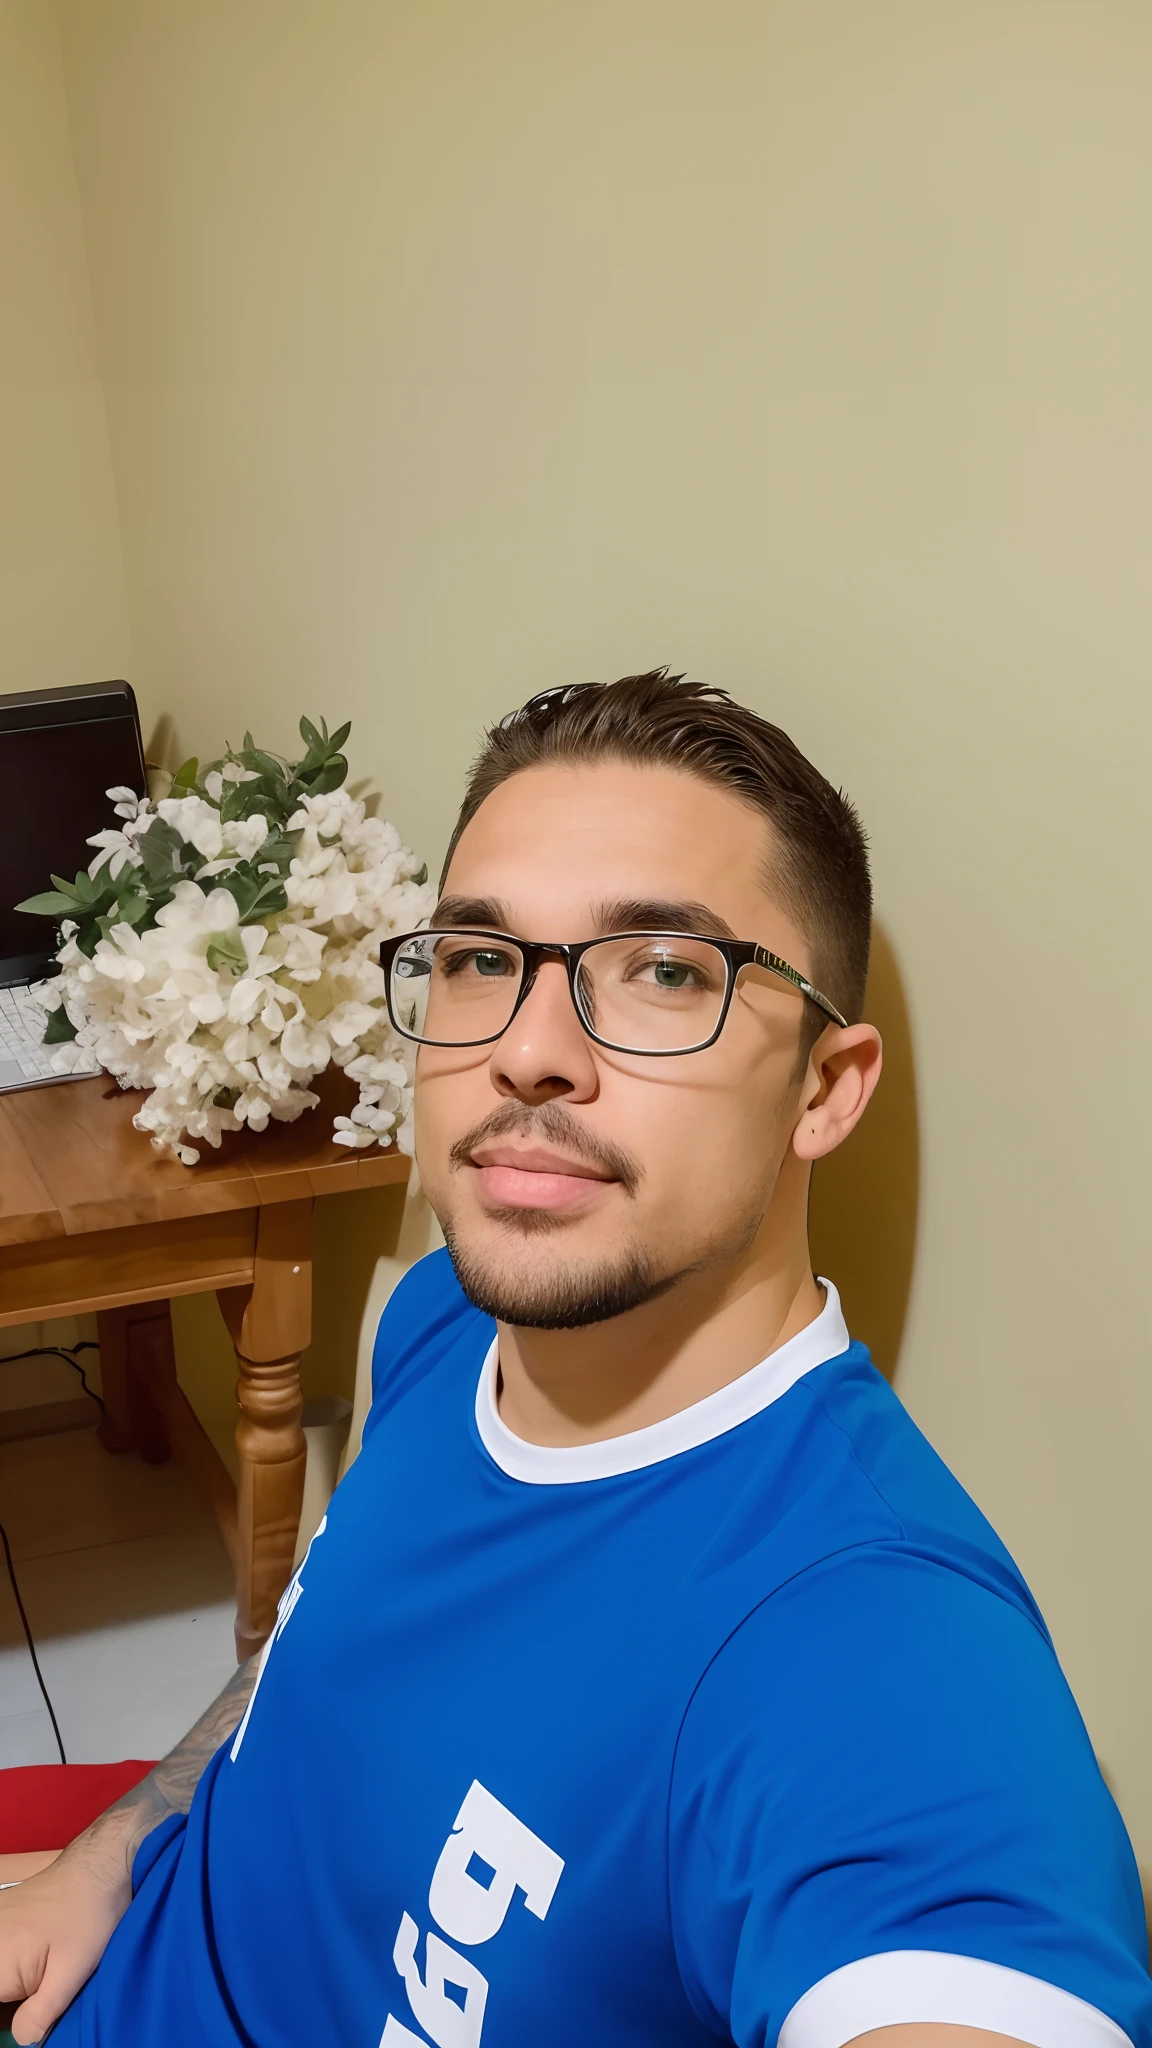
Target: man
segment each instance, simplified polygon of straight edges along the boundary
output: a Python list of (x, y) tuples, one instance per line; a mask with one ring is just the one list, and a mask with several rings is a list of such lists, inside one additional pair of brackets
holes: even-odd
[(353, 2048), (672, 2048), (710, 2042), (836, 2048), (870, 2034), (878, 2048), (975, 2048), (1006, 2039), (1056, 2048), (1150, 2048), (1152, 1997), (1132, 1855), (1039, 1615), (1009, 1556), (845, 1330), (834, 1287), (812, 1278), (805, 1231), (809, 1172), (858, 1122), (881, 1070), (878, 1034), (861, 1021), (871, 913), (866, 848), (854, 813), (780, 732), (716, 692), (658, 673), (538, 697), (490, 733), (466, 796), (431, 929), (384, 947), (392, 1018), (417, 1044), (417, 1161), (449, 1246), (413, 1269), (382, 1318), (365, 1445), (288, 1593), (254, 1693), (246, 1672), (173, 1758), (45, 1873), (0, 1901), (0, 1993), (28, 1996), (14, 2034), (37, 2038), (105, 1955), (52, 2039), (133, 2048)]

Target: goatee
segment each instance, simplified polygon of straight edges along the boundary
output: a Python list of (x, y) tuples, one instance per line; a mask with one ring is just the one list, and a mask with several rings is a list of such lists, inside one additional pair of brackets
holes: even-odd
[(664, 1295), (683, 1275), (658, 1275), (651, 1258), (641, 1250), (633, 1250), (614, 1263), (605, 1262), (590, 1268), (558, 1269), (535, 1275), (502, 1270), (493, 1262), (477, 1260), (469, 1254), (449, 1225), (445, 1227), (445, 1240), (460, 1286), (473, 1305), (489, 1316), (514, 1327), (569, 1331), (613, 1319)]

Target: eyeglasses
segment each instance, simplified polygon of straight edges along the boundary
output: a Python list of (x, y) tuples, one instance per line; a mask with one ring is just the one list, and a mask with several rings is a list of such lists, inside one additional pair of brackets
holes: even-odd
[(572, 1000), (583, 1028), (597, 1044), (609, 1050), (659, 1057), (705, 1050), (720, 1037), (741, 972), (757, 967), (787, 983), (841, 1026), (847, 1021), (829, 1000), (790, 964), (755, 943), (662, 932), (632, 932), (570, 944), (533, 943), (488, 929), (426, 930), (392, 938), (381, 947), (379, 959), (387, 978), (387, 1004), (393, 1025), (401, 1035), (419, 1044), (459, 1048), (495, 1043), (505, 1032), (532, 989), (542, 963), (559, 960), (566, 969)]

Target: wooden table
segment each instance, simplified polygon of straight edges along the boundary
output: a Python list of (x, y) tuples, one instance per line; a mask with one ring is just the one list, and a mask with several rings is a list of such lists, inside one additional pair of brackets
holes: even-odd
[[(143, 1097), (122, 1092), (108, 1076), (0, 1094), (0, 1327), (91, 1311), (97, 1312), (106, 1416), (99, 1434), (108, 1451), (136, 1450), (156, 1462), (175, 1450), (199, 1477), (216, 1511), (237, 1575), (237, 1657), (252, 1655), (271, 1631), (280, 1594), (290, 1577), (301, 1509), (305, 1461), (299, 1364), (311, 1334), (311, 1250), (313, 1202), (327, 1194), (407, 1181), (409, 1161), (395, 1150), (351, 1152), (332, 1143), (332, 1114), (348, 1110), (356, 1090), (335, 1070), (316, 1084), (322, 1105), (293, 1124), (271, 1124), (263, 1134), (231, 1134), (217, 1153), (206, 1147), (193, 1169), (157, 1154), (130, 1121)], [(173, 1296), (215, 1290), (237, 1353), (239, 1485), (235, 1485), (176, 1383), (168, 1302)]]

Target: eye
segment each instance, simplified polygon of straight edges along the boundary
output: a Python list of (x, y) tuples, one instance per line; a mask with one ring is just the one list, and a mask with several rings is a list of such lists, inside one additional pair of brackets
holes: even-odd
[(511, 965), (507, 955), (493, 950), (482, 950), (472, 955), (475, 971), (482, 976), (500, 976), (510, 971)]
[(693, 980), (693, 971), (681, 962), (662, 959), (653, 962), (653, 978), (657, 986), (670, 989), (682, 989)]
[(441, 954), (438, 963), (446, 976), (455, 977), (469, 973), (491, 979), (504, 977), (516, 973), (516, 966), (509, 954), (497, 948), (482, 948), (468, 947)]
[(634, 959), (626, 979), (640, 982), (668, 992), (695, 991), (709, 986), (709, 977), (702, 967), (664, 952), (652, 952)]

